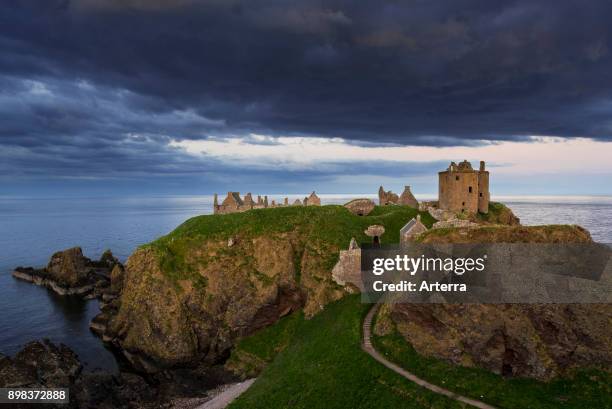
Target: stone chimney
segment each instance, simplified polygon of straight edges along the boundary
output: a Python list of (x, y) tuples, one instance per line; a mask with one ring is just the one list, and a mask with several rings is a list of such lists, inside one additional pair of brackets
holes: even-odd
[(480, 161), (480, 171), (485, 171), (485, 161)]
[(268, 198), (266, 194), (264, 197), (264, 207), (266, 207), (267, 209), (268, 205)]
[(285, 197), (284, 200), (284, 205), (287, 206), (289, 205), (289, 202), (287, 197)]

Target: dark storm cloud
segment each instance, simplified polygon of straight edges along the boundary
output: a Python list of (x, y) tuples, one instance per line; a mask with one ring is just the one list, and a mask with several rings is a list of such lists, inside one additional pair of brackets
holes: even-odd
[(2, 11), (0, 70), (11, 75), (69, 79), (79, 77), (100, 85), (123, 88), (148, 98), (132, 101), (131, 108), (157, 112), (194, 108), (205, 117), (228, 122), (228, 132), (256, 130), (287, 134), (303, 133), (327, 136), (407, 142), (417, 136), (416, 143), (427, 144), (426, 136), (501, 139), (534, 134), (609, 138), (610, 130), (607, 113), (596, 109), (612, 97), (612, 63), (610, 58), (612, 5), (606, 1), (581, 2), (555, 1), (504, 2), (474, 1), (420, 2), (268, 1), (138, 1), (87, 1), (16, 2)]
[[(80, 167), (82, 173), (98, 174), (101, 170), (164, 173), (198, 172), (228, 164), (202, 164), (167, 147), (169, 139), (245, 136), (252, 133), (341, 137), (354, 143), (401, 144), (441, 146), (478, 144), (480, 140), (522, 140), (533, 134), (611, 140), (612, 73), (612, 4), (607, 1), (435, 1), (312, 1), (160, 0), (118, 1), (82, 0), (12, 1), (5, 3), (0, 18), (0, 141), (2, 156), (36, 164), (41, 172), (63, 172)], [(17, 169), (23, 173), (37, 171), (22, 166)]]

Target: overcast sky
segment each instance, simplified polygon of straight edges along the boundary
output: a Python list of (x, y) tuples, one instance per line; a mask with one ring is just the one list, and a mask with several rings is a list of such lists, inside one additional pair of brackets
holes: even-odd
[(347, 1), (123, 0), (5, 1), (0, 14), (0, 195), (85, 195), (203, 194), (233, 190), (267, 193), (375, 193), (380, 183), (397, 191), (409, 183), (416, 193), (437, 193), (437, 173), (454, 160), (488, 161), (492, 194), (612, 194), (612, 4), (608, 1), (394, 1), (372, 0)]

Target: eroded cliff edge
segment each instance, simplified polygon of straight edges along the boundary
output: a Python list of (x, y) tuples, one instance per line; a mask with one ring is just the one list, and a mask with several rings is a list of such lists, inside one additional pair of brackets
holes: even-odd
[[(338, 257), (339, 250), (345, 247), (353, 236), (362, 241), (367, 239), (362, 232), (371, 224), (382, 224), (387, 228), (388, 239), (397, 241), (399, 229), (418, 212), (408, 207), (379, 208), (370, 215), (362, 217), (354, 215), (342, 206), (296, 207), (256, 210), (239, 214), (202, 216), (190, 219), (171, 233), (137, 250), (127, 261), (120, 296), (103, 309), (103, 316), (97, 320), (104, 340), (118, 346), (135, 367), (146, 372), (154, 372), (162, 368), (199, 362), (216, 363), (226, 360), (235, 340), (274, 323), (281, 317), (301, 308), (308, 317), (314, 315), (327, 304), (342, 297), (345, 291), (333, 281), (330, 273)], [(422, 217), (431, 225), (433, 219), (425, 212)]]
[[(515, 377), (529, 377), (545, 380), (567, 374), (576, 367), (596, 367), (609, 370), (612, 365), (612, 338), (609, 333), (612, 320), (612, 305), (606, 304), (404, 304), (386, 304), (381, 308), (375, 330), (378, 335), (384, 335), (396, 330), (419, 354), (443, 359), (454, 364), (471, 367), (481, 367), (498, 374)], [(579, 226), (563, 225), (547, 226), (489, 226), (476, 229), (445, 229), (433, 230), (422, 235), (419, 240), (424, 243), (583, 243), (592, 241), (589, 232)]]

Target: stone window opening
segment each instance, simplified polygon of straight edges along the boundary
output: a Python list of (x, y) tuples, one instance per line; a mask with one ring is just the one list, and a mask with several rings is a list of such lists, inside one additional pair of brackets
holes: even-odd
[(457, 178), (454, 180), (458, 181), (459, 180), (459, 176), (454, 177)]
[(472, 193), (472, 186), (469, 186), (468, 191), (470, 193)]
[(482, 197), (483, 196), (482, 192), (478, 194), (480, 195), (478, 196)]
[(465, 202), (462, 202), (462, 206), (465, 206)]

